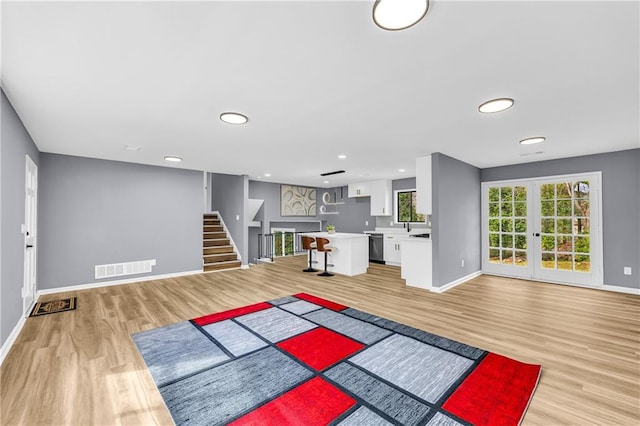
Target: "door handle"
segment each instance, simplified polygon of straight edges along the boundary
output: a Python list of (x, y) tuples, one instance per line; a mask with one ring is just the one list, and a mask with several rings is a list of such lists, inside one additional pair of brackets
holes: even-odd
[(33, 248), (33, 245), (27, 244), (26, 246), (27, 250), (29, 248)]
[(540, 233), (533, 233), (533, 236), (538, 237), (540, 237)]

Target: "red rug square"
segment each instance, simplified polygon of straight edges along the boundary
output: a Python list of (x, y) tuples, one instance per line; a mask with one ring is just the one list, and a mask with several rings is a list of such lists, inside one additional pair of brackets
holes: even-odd
[(281, 342), (276, 345), (313, 368), (320, 371), (350, 355), (364, 347), (361, 343), (355, 341), (322, 327), (319, 327), (297, 336)]
[(522, 363), (490, 352), (478, 366), (463, 382), (441, 407), (447, 411), (477, 426), (488, 425), (518, 425), (529, 403), (537, 384), (541, 370), (541, 366)]
[(253, 425), (257, 426), (270, 425), (276, 426), (281, 425), (324, 425), (328, 424), (354, 405), (356, 401), (319, 377), (316, 377), (310, 380), (231, 423), (234, 426), (244, 426)]
[(259, 311), (273, 307), (273, 305), (265, 302), (255, 304), (246, 306), (229, 310), (200, 317), (193, 319), (192, 321), (197, 324), (201, 326), (225, 320), (239, 316)]
[(343, 310), (347, 308), (347, 306), (343, 305), (315, 296), (304, 293), (300, 293), (293, 295), (298, 298), (324, 307), (335, 311), (339, 311)]

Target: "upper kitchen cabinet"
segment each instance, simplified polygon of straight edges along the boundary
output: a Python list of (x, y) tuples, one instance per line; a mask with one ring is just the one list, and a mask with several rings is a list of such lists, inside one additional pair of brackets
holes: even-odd
[(419, 157), (416, 158), (416, 211), (421, 214), (428, 215), (432, 214), (432, 166), (431, 155)]
[(348, 195), (350, 198), (367, 196), (371, 197), (370, 204), (370, 214), (373, 216), (392, 216), (392, 184), (390, 180), (377, 180), (348, 185)]
[(359, 182), (361, 183), (349, 184), (348, 187), (348, 197), (350, 198), (359, 197), (370, 196), (371, 194), (370, 182)]
[(369, 182), (371, 194), (370, 208), (372, 216), (392, 216), (392, 184), (390, 180), (381, 180)]

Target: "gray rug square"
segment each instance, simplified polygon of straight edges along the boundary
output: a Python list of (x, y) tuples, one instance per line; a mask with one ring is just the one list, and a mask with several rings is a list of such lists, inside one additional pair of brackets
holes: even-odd
[(286, 310), (295, 314), (300, 315), (308, 313), (322, 308), (321, 306), (302, 300), (300, 300), (295, 302), (281, 305), (279, 307), (282, 309)]
[(429, 426), (463, 426), (462, 424), (455, 420), (439, 412), (434, 415), (434, 417), (426, 424)]
[(326, 309), (318, 310), (302, 316), (336, 332), (343, 334), (363, 343), (367, 344), (371, 344), (376, 342), (393, 333), (392, 332), (360, 320)]
[(219, 364), (230, 359), (224, 352), (189, 322), (185, 321), (167, 326), (134, 334), (132, 337), (144, 359), (158, 387), (160, 387), (169, 382)]
[(277, 306), (282, 304), (291, 303), (299, 300), (301, 300), (293, 296), (286, 296), (281, 298), (275, 299), (268, 301), (270, 303)]
[(452, 384), (472, 365), (473, 361), (458, 355), (420, 342), (411, 338), (396, 334), (374, 345), (351, 358), (350, 361), (372, 372), (382, 378), (431, 403), (435, 403)]
[(161, 388), (160, 391), (174, 420), (177, 425), (220, 425), (226, 423), (311, 377), (314, 374), (271, 346), (253, 353)]
[(214, 338), (232, 354), (237, 357), (261, 348), (267, 346), (268, 344), (238, 324), (230, 320), (227, 320), (210, 324), (203, 326), (203, 329)]
[(271, 342), (278, 342), (301, 333), (317, 327), (316, 325), (297, 316), (277, 308), (272, 308), (249, 314), (236, 318), (236, 320)]
[(486, 351), (452, 340), (436, 335), (390, 320), (351, 308), (346, 308), (342, 313), (371, 323), (413, 338), (427, 344), (441, 348), (475, 360), (486, 354)]
[(345, 419), (338, 424), (342, 426), (391, 426), (392, 424), (372, 411), (362, 405), (361, 407), (354, 412)]

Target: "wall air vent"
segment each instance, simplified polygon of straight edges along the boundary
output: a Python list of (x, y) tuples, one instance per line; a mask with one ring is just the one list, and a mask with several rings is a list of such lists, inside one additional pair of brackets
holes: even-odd
[(345, 173), (345, 171), (343, 170), (337, 170), (339, 171), (328, 172), (320, 174), (320, 176), (328, 176), (338, 174)]
[(152, 259), (148, 260), (111, 264), (95, 265), (95, 279), (100, 279), (121, 276), (138, 274), (152, 272), (152, 266), (156, 265), (156, 259)]

